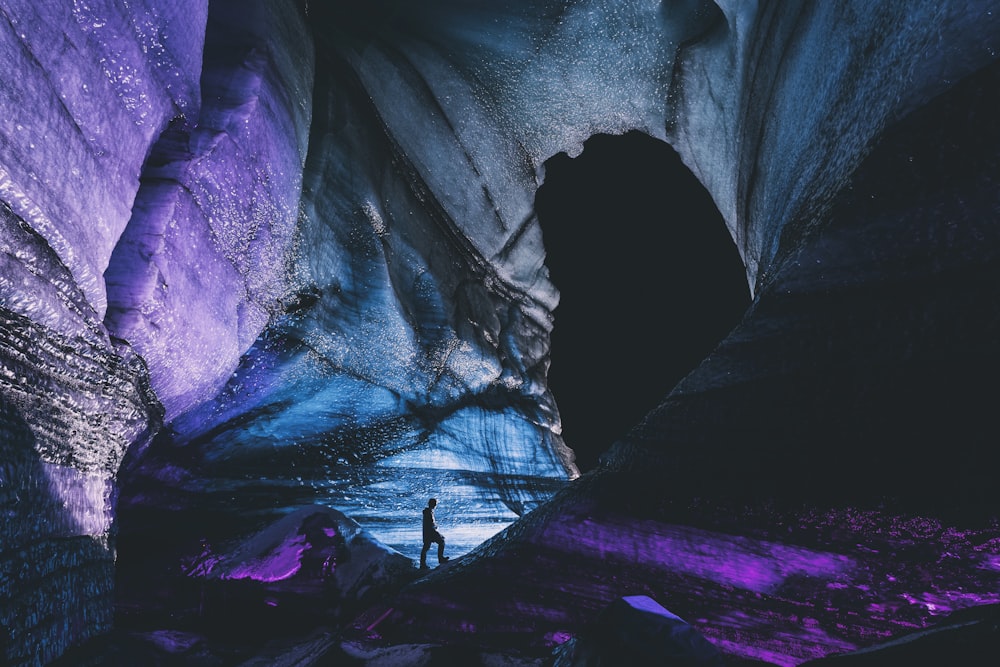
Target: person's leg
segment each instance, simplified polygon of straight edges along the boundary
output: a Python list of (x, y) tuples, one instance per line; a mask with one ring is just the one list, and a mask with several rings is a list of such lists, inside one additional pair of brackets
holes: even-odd
[(445, 543), (445, 539), (442, 535), (438, 535), (437, 539), (438, 549), (437, 557), (439, 563), (450, 560), (444, 556)]
[(427, 554), (432, 543), (426, 540), (425, 539), (422, 549), (420, 557), (420, 568), (427, 568), (426, 560)]

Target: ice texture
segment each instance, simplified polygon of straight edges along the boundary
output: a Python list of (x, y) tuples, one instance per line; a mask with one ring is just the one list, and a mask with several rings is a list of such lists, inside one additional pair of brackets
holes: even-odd
[(114, 475), (129, 446), (148, 440), (160, 424), (160, 407), (149, 387), (144, 360), (124, 342), (111, 337), (101, 323), (107, 305), (103, 275), (111, 254), (129, 219), (146, 153), (169, 119), (197, 107), (205, 6), (191, 2), (184, 8), (144, 2), (4, 3), (0, 13), (0, 55), (5, 73), (0, 84), (0, 240), (2, 247), (0, 279), (0, 402), (2, 409), (0, 504), (3, 508), (0, 605), (5, 663), (41, 665), (59, 656), (67, 646), (108, 629), (112, 620)]
[(803, 234), (812, 229), (884, 127), (963, 77), (995, 59), (997, 15), (983, 1), (947, 6), (929, 0), (908, 3), (890, 2), (779, 3), (726, 1), (716, 3), (721, 13), (709, 31), (685, 49), (682, 71), (667, 139), (713, 196), (745, 261), (750, 289), (755, 294), (773, 271), (782, 235)]
[(302, 38), (302, 18), (276, 3), (217, 3), (209, 13), (201, 83), (203, 104), (194, 116), (174, 118), (151, 148), (130, 220), (112, 256), (106, 274), (110, 304), (106, 324), (111, 333), (130, 342), (149, 364), (151, 382), (169, 420), (214, 395), (235, 369), (240, 358), (265, 327), (288, 288), (285, 271), (297, 219), (300, 186), (311, 108), (312, 55), (310, 41)]
[(184, 6), (139, 1), (126, 5), (112, 1), (41, 3), (13, 1), (4, 3), (0, 47), (7, 74), (0, 86), (0, 111), (5, 157), (0, 179), (4, 202), (51, 246), (99, 316), (103, 316), (107, 304), (103, 276), (116, 243), (129, 220), (144, 160), (151, 146), (171, 118), (198, 108), (200, 99), (198, 82), (207, 3), (194, 2)]
[[(257, 48), (278, 55), (254, 60), (262, 70), (242, 79), (234, 102), (219, 93), (230, 75), (203, 76), (208, 4), (139, 2), (3, 3), (0, 38), (5, 75), (0, 83), (0, 183), (2, 344), (4, 568), (18, 567), (18, 578), (4, 576), (0, 616), (9, 634), (3, 642), (6, 659), (16, 664), (42, 664), (61, 654), (66, 647), (110, 627), (114, 553), (113, 534), (116, 476), (125, 453), (148, 442), (167, 416), (211, 395), (263, 328), (286, 286), (284, 256), (290, 246), (298, 209), (298, 188), (308, 126), (311, 70), (296, 13), (265, 2), (239, 8), (247, 24), (269, 27), (271, 39), (297, 48)], [(224, 70), (233, 49), (217, 42), (218, 54), (209, 50), (209, 64)], [(177, 154), (179, 134), (198, 141)], [(174, 285), (170, 297), (158, 292), (166, 275)], [(212, 97), (202, 106), (202, 88)]]
[[(757, 301), (744, 325), (604, 460), (611, 469), (651, 467), (651, 475), (689, 471), (669, 491), (768, 487), (793, 496), (813, 487), (824, 451), (849, 483), (937, 488), (919, 462), (875, 445), (895, 441), (860, 398), (898, 393), (892, 424), (922, 424), (935, 406), (909, 387), (962, 387), (941, 366), (995, 369), (996, 304), (994, 151), (967, 164), (947, 152), (957, 138), (945, 134), (933, 153), (911, 137), (933, 136), (936, 116), (857, 176), (884, 131), (976, 71), (987, 72), (981, 90), (994, 90), (1000, 17), (989, 2), (756, 2), (564, 0), (345, 4), (272, 0), (202, 2), (0, 1), (0, 456), (2, 643), (9, 663), (42, 664), (110, 626), (115, 565), (148, 588), (158, 580), (148, 552), (114, 549), (151, 531), (168, 570), (197, 538), (250, 535), (302, 504), (337, 508), (403, 555), (414, 555), (419, 510), (431, 494), (441, 499), (441, 523), (461, 551), (529, 515), (578, 475), (546, 379), (549, 340), (560, 295), (547, 274), (542, 233), (531, 203), (547, 159), (561, 151), (574, 156), (591, 134), (639, 130), (671, 143), (710, 191), (741, 251)], [(699, 578), (735, 554), (741, 572), (721, 572), (726, 587), (741, 577), (750, 593), (765, 593), (795, 577), (842, 576), (849, 561), (813, 547), (656, 529), (663, 550), (620, 527), (647, 527), (626, 488), (623, 511), (595, 532), (583, 525), (568, 550), (585, 561), (607, 533), (642, 567), (674, 567), (669, 551), (708, 541), (711, 546), (682, 565)], [(732, 653), (790, 657), (831, 651), (833, 629), (752, 647), (733, 639), (747, 621), (716, 611)], [(978, 589), (960, 598), (946, 581), (938, 589), (901, 591), (924, 609), (994, 600)], [(898, 199), (882, 198), (881, 164), (914, 177)], [(939, 484), (958, 491), (979, 466), (954, 459)], [(980, 402), (965, 409), (945, 402), (953, 425), (975, 424)], [(842, 455), (844, 444), (890, 453), (858, 465)], [(790, 481), (771, 462), (788, 454), (797, 471)], [(836, 195), (855, 189), (867, 197), (833, 205)], [(865, 364), (852, 354), (861, 348), (882, 364)], [(989, 151), (997, 139), (984, 130), (977, 139)], [(982, 112), (974, 96), (955, 107)], [(979, 168), (957, 186), (949, 175)], [(518, 608), (519, 619), (532, 626), (532, 609)], [(761, 549), (782, 562), (764, 566)]]

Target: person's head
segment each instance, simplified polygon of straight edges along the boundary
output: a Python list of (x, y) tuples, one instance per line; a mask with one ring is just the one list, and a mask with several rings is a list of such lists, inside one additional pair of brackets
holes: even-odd
[(428, 501), (428, 507), (433, 508), (436, 506), (437, 502), (436, 498), (430, 498)]

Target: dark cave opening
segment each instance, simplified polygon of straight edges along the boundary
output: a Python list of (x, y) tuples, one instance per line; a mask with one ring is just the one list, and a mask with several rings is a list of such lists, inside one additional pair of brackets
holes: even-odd
[(596, 466), (599, 455), (656, 406), (717, 344), (736, 325), (751, 302), (742, 259), (712, 198), (670, 145), (635, 130), (620, 136), (595, 135), (585, 143), (583, 152), (575, 159), (562, 152), (545, 162), (545, 179), (536, 196), (535, 206), (543, 234), (550, 277), (562, 295), (555, 311), (548, 380), (561, 415), (564, 442), (575, 451), (581, 473)]

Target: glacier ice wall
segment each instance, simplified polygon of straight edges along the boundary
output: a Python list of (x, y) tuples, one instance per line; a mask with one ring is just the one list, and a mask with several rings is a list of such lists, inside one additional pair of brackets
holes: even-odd
[[(5, 75), (0, 86), (3, 126), (0, 154), (0, 215), (3, 224), (2, 327), (3, 477), (4, 532), (0, 600), (4, 656), (12, 664), (44, 664), (68, 647), (110, 627), (113, 601), (116, 475), (127, 450), (145, 447), (166, 419), (212, 395), (262, 329), (286, 285), (284, 255), (291, 248), (308, 123), (311, 68), (298, 14), (283, 3), (231, 3), (168, 5), (152, 2), (4, 3), (0, 31)], [(228, 23), (238, 9), (246, 33), (258, 28), (256, 43), (244, 34), (219, 37), (216, 22)]]
[[(742, 251), (756, 298), (740, 324), (640, 422), (605, 453), (602, 464), (448, 571), (427, 576), (365, 615), (385, 644), (464, 643), (473, 627), (478, 647), (518, 644), (549, 656), (553, 645), (590, 632), (602, 608), (623, 594), (644, 590), (688, 620), (729, 658), (792, 666), (871, 646), (942, 623), (996, 613), (997, 503), (993, 378), (1000, 372), (1000, 225), (1000, 130), (995, 111), (1000, 101), (1000, 20), (990, 3), (719, 3), (715, 21), (677, 57), (666, 136), (708, 185)], [(868, 652), (857, 659), (893, 665), (892, 657)]]
[(3, 508), (0, 598), (1, 647), (9, 664), (40, 664), (57, 657), (67, 645), (108, 629), (112, 619), (113, 548), (110, 539), (114, 493), (113, 477), (128, 447), (149, 438), (158, 426), (161, 411), (148, 382), (145, 363), (127, 343), (111, 336), (102, 324), (107, 302), (103, 275), (119, 236), (128, 224), (145, 156), (170, 117), (196, 109), (205, 7), (164, 7), (157, 3), (53, 3), (7, 2), (0, 11), (0, 44), (4, 74), (0, 89), (0, 218), (3, 251), (0, 304), (3, 315), (0, 386), (2, 437), (0, 496)]
[(130, 218), (112, 254), (105, 275), (109, 305), (105, 322), (109, 331), (130, 343), (148, 363), (152, 384), (169, 420), (214, 395), (235, 369), (241, 356), (263, 329), (287, 291), (286, 260), (297, 220), (301, 173), (306, 151), (311, 108), (312, 52), (310, 40), (303, 40), (302, 18), (285, 3), (260, 2), (251, 4), (213, 3), (208, 14), (200, 82), (203, 102), (196, 112), (174, 116), (149, 149)]
[(113, 249), (129, 220), (145, 155), (170, 118), (198, 107), (200, 100), (198, 81), (206, 7), (160, 7), (156, 2), (140, 2), (128, 8), (109, 2), (62, 4), (12, 2), (4, 4), (4, 45), (5, 79), (2, 99), (4, 123), (4, 163), (0, 178), (4, 201), (14, 213), (42, 236), (68, 270), (99, 318), (106, 312), (106, 296), (103, 276)]
[[(792, 665), (936, 624), (942, 614), (995, 601), (996, 461), (990, 380), (1000, 370), (997, 211), (998, 18), (990, 3), (723, 3), (699, 5), (705, 20), (673, 61), (663, 133), (710, 188), (743, 254), (756, 300), (740, 326), (604, 457), (604, 465), (473, 553), (460, 570), (429, 576), (368, 616), (388, 643), (467, 642), (467, 628), (478, 628), (478, 646), (522, 640), (540, 651), (588, 626), (602, 606), (629, 587), (650, 590), (682, 607), (728, 654)], [(832, 505), (830, 532), (848, 540), (825, 553), (786, 554), (765, 545), (761, 563), (742, 562), (735, 548), (720, 549), (721, 569), (698, 561), (732, 534), (767, 535), (786, 545), (816, 547), (815, 540), (794, 533)], [(516, 38), (500, 47), (477, 34), (470, 52), (487, 51), (489, 63), (463, 64), (478, 83), (505, 66), (513, 77), (529, 66), (507, 59), (522, 44)], [(783, 579), (773, 598), (759, 588), (762, 571), (773, 566), (791, 573), (799, 564), (818, 568)], [(884, 544), (868, 518), (918, 527), (896, 533), (905, 548)], [(715, 525), (721, 536), (700, 535), (684, 545), (672, 540), (678, 524)], [(573, 97), (571, 63), (552, 64), (564, 95)], [(503, 128), (530, 147), (530, 120)], [(524, 50), (544, 52), (548, 34), (560, 35), (562, 13), (549, 33)], [(441, 46), (442, 54), (464, 53), (459, 40)], [(489, 13), (489, 26), (521, 25)], [(621, 547), (624, 553), (609, 575), (609, 559)], [(590, 45), (584, 38), (573, 44), (585, 55)], [(498, 84), (487, 87), (492, 96), (509, 90)], [(660, 559), (688, 561), (688, 571)], [(592, 540), (579, 538), (581, 528), (594, 531)], [(951, 560), (958, 546), (971, 556)], [(531, 30), (515, 32), (530, 43)]]
[[(407, 520), (432, 492), (498, 526), (531, 508), (576, 474), (545, 379), (548, 339), (559, 297), (545, 270), (543, 237), (531, 205), (546, 159), (559, 152), (576, 154), (590, 135), (640, 130), (672, 144), (709, 189), (743, 255), (760, 314), (607, 459), (614, 465), (642, 465), (680, 443), (746, 441), (741, 425), (788, 434), (788, 452), (809, 416), (768, 412), (765, 391), (692, 440), (718, 413), (712, 389), (752, 386), (761, 377), (795, 390), (813, 387), (828, 367), (812, 361), (835, 340), (815, 313), (788, 315), (778, 295), (826, 293), (823, 262), (857, 230), (818, 237), (834, 201), (883, 129), (996, 57), (997, 18), (987, 2), (612, 2), (605, 0), (480, 3), (300, 3), (278, 0), (200, 3), (30, 2), (0, 2), (0, 50), (7, 75), (0, 80), (0, 220), (2, 224), (2, 506), (5, 514), (0, 605), (7, 658), (27, 665), (46, 661), (110, 624), (114, 536), (141, 586), (153, 587), (155, 566), (176, 567), (177, 542), (215, 531), (222, 538), (254, 533), (260, 522), (320, 498), (362, 521)], [(802, 348), (769, 342), (769, 333), (787, 323), (822, 332)], [(741, 351), (764, 349), (764, 361), (753, 362)], [(847, 243), (853, 258), (870, 250)], [(906, 316), (921, 322), (919, 303)]]
[(701, 40), (686, 47), (672, 101), (668, 139), (714, 197), (743, 256), (751, 289), (756, 290), (774, 270), (779, 247), (793, 247), (783, 236), (802, 235), (814, 225), (884, 127), (995, 58), (995, 14), (985, 2), (966, 2), (945, 6), (932, 2), (901, 3), (897, 2), (771, 3), (718, 2), (719, 15)]
[[(369, 36), (361, 48), (352, 41), (365, 36), (364, 16), (337, 17), (335, 8), (309, 7), (309, 19), (331, 30), (316, 32), (317, 66), (310, 151), (303, 172), (302, 214), (296, 237), (297, 252), (289, 267), (297, 288), (216, 397), (173, 419), (170, 431), (129, 467), (134, 479), (123, 495), (123, 521), (142, 530), (163, 505), (191, 511), (190, 521), (172, 518), (176, 543), (191, 542), (201, 533), (223, 540), (266, 516), (303, 504), (326, 503), (365, 523), (378, 538), (414, 557), (419, 546), (419, 510), (433, 494), (453, 510), (455, 547), (469, 549), (545, 499), (577, 471), (560, 437), (557, 411), (545, 381), (552, 313), (558, 298), (544, 268), (540, 230), (531, 208), (535, 168), (519, 159), (510, 167), (489, 157), (478, 136), (457, 135), (415, 67), (445, 68), (434, 53), (399, 54), (383, 37)], [(457, 87), (448, 113), (468, 113), (468, 131), (490, 130), (477, 116), (468, 86), (455, 76), (443, 83)], [(254, 513), (234, 520), (229, 502), (232, 492), (241, 493)], [(161, 483), (167, 467), (184, 477), (178, 484)], [(500, 135), (493, 130), (488, 149), (500, 144)], [(165, 539), (162, 529), (150, 541)]]

